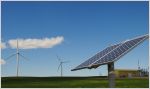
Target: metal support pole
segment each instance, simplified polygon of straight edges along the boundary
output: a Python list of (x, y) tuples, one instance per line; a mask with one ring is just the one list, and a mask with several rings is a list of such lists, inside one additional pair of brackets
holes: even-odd
[(115, 79), (114, 66), (114, 62), (110, 63), (108, 65), (108, 74), (109, 86), (110, 88), (114, 88), (115, 86)]

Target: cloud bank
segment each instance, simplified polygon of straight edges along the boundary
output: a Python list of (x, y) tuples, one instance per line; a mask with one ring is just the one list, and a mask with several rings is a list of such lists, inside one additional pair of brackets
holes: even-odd
[(6, 48), (6, 44), (3, 42), (1, 42), (0, 47), (2, 49)]
[[(64, 37), (62, 36), (59, 36), (50, 38), (36, 39), (18, 39), (18, 44), (20, 49), (28, 49), (43, 48), (51, 48), (57, 45), (62, 43), (64, 41)], [(16, 48), (17, 46), (17, 39), (11, 39), (13, 40), (9, 40), (8, 43), (9, 44), (11, 48)]]
[(6, 63), (3, 58), (2, 60), (1, 58), (0, 63), (1, 64), (5, 64)]

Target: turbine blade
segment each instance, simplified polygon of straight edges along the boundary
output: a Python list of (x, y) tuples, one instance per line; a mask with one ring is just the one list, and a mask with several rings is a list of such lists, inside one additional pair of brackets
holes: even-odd
[(24, 59), (29, 61), (29, 59), (21, 54), (19, 54), (23, 59), (24, 57)]
[(9, 59), (17, 54), (16, 52), (15, 54), (13, 54), (6, 58), (5, 60), (9, 60)]
[(57, 71), (57, 73), (59, 69), (62, 64), (60, 63), (58, 67)]

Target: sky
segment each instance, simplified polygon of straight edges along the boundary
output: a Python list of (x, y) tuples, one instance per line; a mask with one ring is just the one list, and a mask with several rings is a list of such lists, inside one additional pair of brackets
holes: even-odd
[[(1, 76), (16, 76), (16, 57), (14, 56), (10, 59), (6, 60), (6, 58), (15, 53), (16, 53), (16, 39), (19, 39), (20, 53), (24, 56), (30, 60), (25, 60), (20, 56), (19, 69), (19, 76), (60, 76), (60, 71), (61, 70), (57, 71), (59, 62), (56, 56), (57, 55), (64, 61), (70, 61), (63, 65), (63, 76), (90, 76), (107, 75), (107, 65), (100, 66), (96, 69), (86, 69), (75, 71), (70, 70), (74, 68), (91, 57), (98, 52), (102, 50), (110, 45), (145, 34), (148, 34), (148, 18), (149, 14), (148, 9), (148, 1), (133, 2), (129, 1), (125, 2), (106, 2), (102, 1), (92, 2), (56, 2), (52, 1), (42, 2), (23, 2), (25, 1), (17, 2), (11, 2), (3, 1), (1, 4), (1, 23), (1, 39), (3, 46), (1, 55), (1, 59), (3, 59), (3, 62), (1, 66)], [(138, 59), (140, 62), (140, 66), (143, 68), (148, 68), (148, 39), (140, 45), (134, 49), (122, 58), (115, 62), (115, 69), (138, 69)]]

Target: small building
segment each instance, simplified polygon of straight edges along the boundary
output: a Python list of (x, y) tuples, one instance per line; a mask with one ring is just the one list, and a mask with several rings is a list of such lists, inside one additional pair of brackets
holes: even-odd
[(115, 76), (119, 78), (129, 78), (136, 77), (140, 77), (140, 71), (136, 69), (115, 69), (114, 72), (115, 72)]

